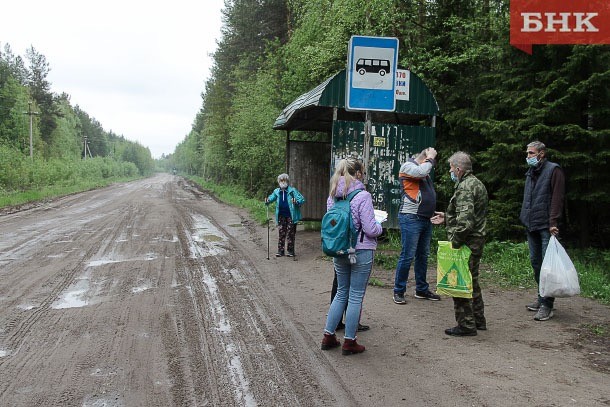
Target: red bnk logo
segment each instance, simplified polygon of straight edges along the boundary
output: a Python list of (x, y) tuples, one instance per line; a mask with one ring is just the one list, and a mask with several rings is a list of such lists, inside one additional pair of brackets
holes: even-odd
[(510, 0), (510, 44), (531, 55), (533, 44), (610, 44), (610, 0)]

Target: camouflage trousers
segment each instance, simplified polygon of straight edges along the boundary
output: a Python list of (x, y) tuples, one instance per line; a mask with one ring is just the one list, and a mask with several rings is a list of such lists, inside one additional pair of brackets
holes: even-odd
[(454, 302), (455, 317), (459, 326), (466, 330), (471, 331), (476, 330), (476, 326), (485, 326), (486, 322), (484, 314), (484, 304), (479, 283), (479, 267), (481, 258), (483, 253), (484, 239), (477, 239), (466, 243), (471, 250), (471, 255), (469, 259), (469, 268), (472, 276), (473, 292), (472, 299), (464, 298), (453, 298)]
[(283, 253), (285, 245), (287, 245), (287, 251), (290, 253), (294, 253), (294, 247), (296, 231), (296, 227), (297, 225), (292, 222), (292, 218), (290, 217), (279, 216), (278, 223), (279, 231), (278, 248), (278, 252)]

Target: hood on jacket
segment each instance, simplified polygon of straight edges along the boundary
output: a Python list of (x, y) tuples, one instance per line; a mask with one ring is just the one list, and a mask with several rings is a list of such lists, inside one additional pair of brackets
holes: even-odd
[(335, 196), (337, 198), (342, 198), (355, 190), (365, 190), (364, 184), (360, 181), (355, 179), (350, 183), (349, 188), (345, 191), (346, 182), (345, 181), (345, 177), (341, 177), (338, 182), (336, 191)]

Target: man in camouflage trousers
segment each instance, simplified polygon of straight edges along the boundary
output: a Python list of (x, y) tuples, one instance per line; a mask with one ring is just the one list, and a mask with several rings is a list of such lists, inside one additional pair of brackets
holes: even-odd
[(485, 232), (488, 197), (486, 189), (482, 182), (472, 174), (472, 162), (470, 156), (463, 152), (456, 152), (449, 159), (451, 179), (456, 183), (454, 194), (450, 200), (446, 213), (436, 212), (431, 222), (436, 225), (446, 224), (448, 237), (455, 249), (465, 245), (472, 251), (469, 260), (469, 267), (472, 277), (473, 294), (472, 299), (454, 297), (454, 307), (457, 326), (445, 330), (446, 335), (459, 336), (477, 336), (477, 330), (486, 330), (486, 322), (484, 314), (484, 305), (479, 282), (479, 267), (485, 242)]

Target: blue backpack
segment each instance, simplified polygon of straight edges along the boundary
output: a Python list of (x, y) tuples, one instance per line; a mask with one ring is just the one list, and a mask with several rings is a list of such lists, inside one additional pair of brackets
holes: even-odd
[(355, 229), (350, 208), (350, 203), (353, 197), (361, 191), (359, 190), (354, 190), (344, 199), (340, 199), (334, 198), (334, 206), (323, 216), (321, 224), (321, 233), (322, 249), (325, 254), (332, 257), (341, 257), (349, 255), (348, 249), (354, 249), (357, 242), (358, 231)]

